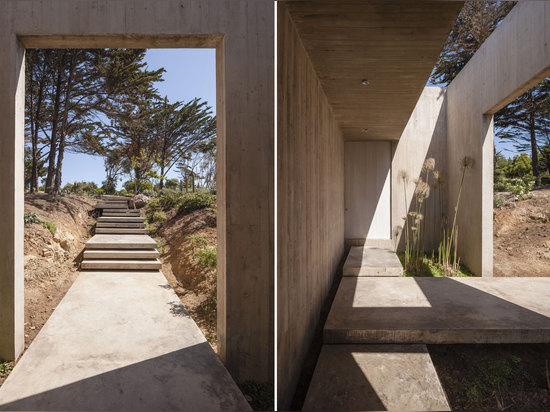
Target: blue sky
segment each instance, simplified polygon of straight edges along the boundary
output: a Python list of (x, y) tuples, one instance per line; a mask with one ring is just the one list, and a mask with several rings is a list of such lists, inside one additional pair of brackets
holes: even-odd
[[(164, 81), (156, 84), (161, 96), (168, 96), (169, 101), (188, 101), (198, 96), (209, 103), (215, 115), (216, 94), (215, 75), (215, 49), (149, 49), (145, 59), (150, 69), (157, 69), (163, 67), (167, 70), (163, 75)], [(93, 181), (100, 186), (105, 177), (102, 157), (82, 154), (66, 153), (63, 166), (63, 185), (69, 182), (80, 181)], [(177, 171), (172, 170), (167, 177), (177, 177)]]

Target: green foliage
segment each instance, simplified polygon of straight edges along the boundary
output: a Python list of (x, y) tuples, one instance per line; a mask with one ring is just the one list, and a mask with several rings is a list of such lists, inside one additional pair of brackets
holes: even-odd
[(179, 207), (179, 210), (189, 213), (190, 212), (201, 209), (214, 208), (216, 205), (216, 196), (208, 192), (202, 191), (192, 193), (186, 193), (182, 196)]
[[(418, 266), (418, 270), (414, 271), (408, 271), (404, 269), (403, 276), (408, 277), (443, 277), (448, 276), (443, 268), (436, 260), (436, 259), (426, 255), (421, 258), (421, 261)], [(458, 270), (452, 275), (458, 277), (471, 277), (476, 276), (467, 267), (460, 263)], [(402, 252), (398, 252), (397, 254), (404, 268), (405, 267), (405, 254)]]
[(160, 210), (160, 203), (158, 198), (151, 198), (147, 205), (147, 209), (148, 211), (153, 213), (156, 211)]
[(165, 210), (174, 208), (178, 206), (182, 200), (183, 196), (182, 192), (178, 190), (164, 189), (161, 193), (158, 199), (161, 207)]
[(153, 221), (155, 222), (164, 223), (167, 219), (167, 218), (166, 214), (162, 211), (155, 211), (153, 215)]
[(494, 202), (493, 207), (495, 208), (499, 208), (504, 204), (505, 200), (503, 198), (499, 197), (494, 197)]
[(206, 246), (199, 249), (194, 252), (194, 257), (196, 265), (202, 268), (206, 268), (215, 270), (217, 266), (217, 246)]
[(43, 225), (46, 229), (50, 230), (51, 233), (54, 234), (56, 233), (57, 229), (54, 223), (47, 221), (42, 221)]
[(103, 194), (104, 190), (97, 187), (96, 183), (90, 182), (81, 181), (81, 182), (68, 183), (61, 189), (62, 193), (94, 196)]
[(24, 223), (25, 225), (32, 224), (38, 224), (42, 222), (40, 219), (36, 214), (31, 212), (28, 212), (24, 214)]
[(189, 244), (193, 252), (195, 252), (195, 250), (203, 248), (207, 246), (207, 242), (205, 238), (198, 234), (194, 234), (196, 235), (191, 235), (187, 238), (189, 242)]
[[(153, 184), (149, 181), (145, 180), (141, 180), (139, 184), (139, 193), (144, 193), (148, 191), (153, 191)], [(129, 181), (124, 182), (123, 186), (125, 191), (128, 193), (135, 194), (135, 184), (133, 180), (129, 180)]]
[(509, 192), (513, 195), (515, 200), (523, 200), (533, 197), (530, 193), (534, 186), (535, 182), (533, 178), (526, 178), (522, 179), (518, 178), (501, 178), (494, 186), (494, 192)]
[(239, 384), (239, 386), (244, 395), (250, 398), (249, 402), (252, 408), (256, 411), (269, 411), (274, 409), (274, 388), (272, 383), (253, 381), (249, 380)]
[(173, 190), (177, 190), (179, 185), (179, 179), (173, 178), (175, 179), (166, 179), (165, 184), (165, 188), (168, 189)]
[(521, 358), (512, 355), (507, 358), (495, 360), (482, 364), (476, 365), (467, 371), (468, 378), (463, 378), (458, 390), (471, 406), (478, 405), (491, 396), (505, 392), (516, 383), (524, 372)]
[(12, 363), (10, 363), (6, 361), (0, 360), (0, 377), (5, 378), (10, 373), (13, 368), (11, 364)]

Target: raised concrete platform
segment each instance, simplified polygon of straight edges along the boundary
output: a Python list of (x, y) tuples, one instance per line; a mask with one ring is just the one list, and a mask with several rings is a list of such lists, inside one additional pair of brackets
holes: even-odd
[(367, 246), (356, 246), (351, 248), (343, 267), (343, 276), (401, 276), (403, 272), (402, 264), (394, 251), (389, 249)]
[(80, 275), (0, 389), (0, 410), (62, 410), (99, 411), (146, 410), (193, 411), (250, 410), (249, 405), (224, 367), (161, 273), (87, 272)]
[(157, 244), (156, 241), (147, 235), (138, 235), (124, 234), (120, 235), (104, 234), (96, 234), (86, 242), (86, 249), (151, 249), (156, 248)]
[(83, 258), (86, 259), (155, 259), (160, 256), (159, 252), (155, 249), (149, 250), (107, 250), (93, 249), (91, 250), (85, 250), (83, 253)]
[(323, 345), (302, 411), (356, 411), (361, 410), (380, 411), (385, 410), (416, 411), (451, 410), (429, 354), (425, 345), (418, 344), (414, 345)]
[(161, 269), (162, 265), (158, 259), (143, 260), (137, 259), (122, 259), (120, 258), (115, 260), (101, 259), (88, 260), (86, 259), (81, 262), (81, 269), (101, 270), (103, 269), (114, 270), (157, 270)]
[(145, 228), (130, 228), (110, 227), (96, 227), (95, 232), (95, 233), (100, 234), (146, 234), (147, 232)]
[(550, 278), (390, 278), (343, 277), (324, 327), (324, 343), (424, 343), (428, 344), (481, 343), (550, 343)]

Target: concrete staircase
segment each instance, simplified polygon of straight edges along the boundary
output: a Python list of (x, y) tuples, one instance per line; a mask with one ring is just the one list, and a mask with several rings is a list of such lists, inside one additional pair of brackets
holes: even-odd
[(161, 268), (161, 264), (158, 259), (159, 253), (156, 249), (156, 242), (146, 234), (145, 219), (140, 216), (140, 209), (129, 209), (129, 198), (114, 196), (105, 196), (97, 203), (96, 208), (100, 210), (101, 215), (97, 220), (95, 235), (86, 243), (81, 268), (87, 270), (157, 270)]

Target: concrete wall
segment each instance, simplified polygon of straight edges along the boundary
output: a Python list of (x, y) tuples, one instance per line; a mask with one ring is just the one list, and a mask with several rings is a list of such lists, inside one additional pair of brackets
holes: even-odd
[(475, 164), (467, 175), (463, 191), (458, 219), (459, 231), (459, 252), (464, 262), (475, 274), (492, 277), (493, 267), (493, 144), (492, 115), (507, 104), (550, 74), (550, 3), (542, 1), (519, 2), (448, 87), (448, 150), (447, 154), (449, 199), (448, 204), (448, 213), (452, 213), (461, 179), (460, 161), (465, 156), (473, 157)]
[(3, 218), (0, 242), (0, 357), (12, 359), (18, 356), (23, 346), (23, 134), (24, 97), (23, 47), (213, 47), (217, 48), (218, 195), (218, 331), (220, 354), (235, 379), (272, 380), (273, 374), (273, 52), (273, 4), (271, 0), (228, 1), (214, 0), (78, 0), (3, 0), (0, 4), (0, 117), (0, 153), (1, 190), (0, 214)]
[(391, 190), (390, 177), (392, 149), (390, 141), (346, 141), (345, 147), (345, 239), (391, 239)]
[[(437, 170), (443, 173), (444, 179), (447, 180), (447, 159), (446, 140), (447, 128), (446, 93), (445, 88), (435, 87), (426, 87), (423, 91), (409, 120), (399, 140), (392, 142), (393, 149), (392, 166), (392, 238), (402, 251), (404, 247), (404, 236), (402, 231), (404, 223), (403, 217), (410, 211), (414, 209), (414, 195), (415, 185), (414, 181), (420, 177), (423, 165), (426, 159), (434, 157)], [(444, 185), (441, 190), (431, 189), (430, 195), (425, 203), (425, 250), (437, 248), (442, 214), (446, 212), (447, 187)], [(408, 177), (408, 182), (404, 185), (401, 176), (404, 171)], [(405, 186), (407, 202), (405, 204)], [(430, 183), (434, 181), (430, 176)]]
[(279, 409), (287, 409), (299, 379), (302, 367), (316, 327), (320, 320), (320, 312), (334, 279), (336, 269), (343, 254), (344, 238), (344, 147), (342, 135), (334, 120), (329, 104), (314, 70), (293, 25), (284, 3), (278, 3), (278, 10), (278, 237), (278, 375)]

